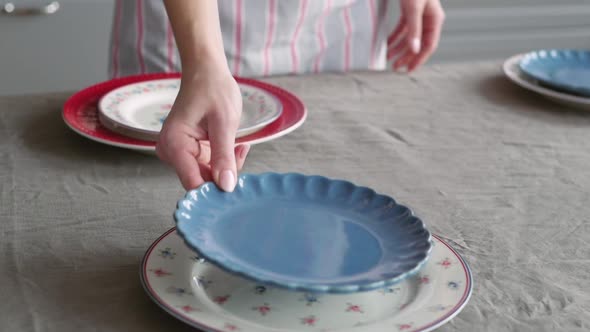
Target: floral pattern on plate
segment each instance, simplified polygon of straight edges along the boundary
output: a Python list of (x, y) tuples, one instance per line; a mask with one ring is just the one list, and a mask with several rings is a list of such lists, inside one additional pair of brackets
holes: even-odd
[[(471, 294), (472, 279), (469, 267), (460, 255), (438, 237), (432, 237), (435, 244), (432, 257), (419, 274), (392, 287), (368, 292), (348, 294), (315, 294), (289, 291), (284, 289), (260, 285), (226, 272), (213, 265), (202, 261), (184, 244), (173, 228), (162, 236), (148, 249), (142, 265), (141, 276), (144, 287), (153, 300), (171, 314), (189, 324), (207, 331), (241, 331), (250, 332), (291, 331), (314, 331), (319, 332), (340, 331), (361, 332), (394, 331), (429, 331), (443, 324), (459, 313), (466, 304)], [(162, 257), (159, 253), (168, 249), (177, 253), (174, 260)], [(154, 271), (165, 271), (171, 274), (159, 275)], [(179, 296), (178, 288), (183, 290)]]
[[(98, 101), (109, 92), (120, 87), (135, 83), (162, 79), (179, 78), (180, 73), (160, 73), (158, 74), (149, 74), (125, 77), (110, 80), (93, 85), (79, 91), (70, 97), (63, 106), (62, 116), (65, 124), (75, 132), (82, 136), (99, 143), (116, 147), (153, 154), (155, 153), (155, 142), (138, 139), (119, 134), (110, 130), (100, 123), (98, 108)], [(255, 133), (235, 139), (237, 144), (258, 144), (276, 139), (290, 133), (298, 128), (306, 121), (307, 111), (301, 100), (291, 93), (276, 86), (252, 79), (236, 78), (239, 84), (252, 86), (265, 91), (278, 99), (283, 111), (278, 119)]]
[[(120, 128), (127, 133), (138, 132), (138, 138), (146, 139), (150, 135), (156, 138), (167, 116), (171, 109), (180, 87), (180, 79), (173, 78), (135, 83), (123, 86), (108, 93), (101, 99), (98, 106), (101, 116), (99, 120), (108, 127), (116, 131)], [(237, 137), (245, 136), (258, 130), (277, 119), (282, 114), (282, 106), (279, 100), (267, 91), (247, 84), (239, 84), (243, 100), (243, 109), (240, 126), (238, 130)]]

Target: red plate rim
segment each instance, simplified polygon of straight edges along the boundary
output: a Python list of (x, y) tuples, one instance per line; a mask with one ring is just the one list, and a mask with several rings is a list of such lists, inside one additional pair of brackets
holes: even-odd
[[(98, 120), (98, 101), (107, 93), (115, 89), (129, 84), (154, 80), (176, 78), (181, 78), (181, 73), (155, 73), (117, 78), (99, 83), (86, 88), (72, 95), (64, 104), (62, 115), (65, 122), (71, 129), (83, 136), (95, 141), (114, 146), (144, 151), (154, 151), (156, 143), (140, 140), (124, 136), (113, 132), (103, 127)], [(277, 86), (252, 79), (236, 77), (236, 81), (241, 84), (245, 84), (265, 90), (275, 96), (282, 103), (283, 111), (279, 118), (258, 132), (237, 139), (236, 144), (248, 143), (252, 145), (272, 140), (287, 134), (296, 129), (304, 122), (307, 116), (307, 110), (301, 100), (291, 93)]]

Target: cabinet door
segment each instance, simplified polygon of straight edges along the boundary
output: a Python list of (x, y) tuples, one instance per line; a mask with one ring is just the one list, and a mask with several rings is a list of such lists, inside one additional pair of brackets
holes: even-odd
[[(65, 0), (57, 1), (58, 5), (52, 4), (52, 0), (12, 0), (7, 9), (14, 9), (13, 13), (0, 12), (0, 95), (39, 93), (58, 91), (73, 91), (107, 78), (109, 55), (110, 31), (112, 23), (114, 0)], [(0, 5), (3, 9), (10, 2), (0, 0)]]
[(447, 18), (439, 50), (434, 57), (435, 61), (475, 60), (486, 59), (500, 59), (519, 53), (535, 49), (552, 48), (588, 48), (590, 44), (590, 1), (586, 0), (446, 0), (442, 2), (446, 9)]

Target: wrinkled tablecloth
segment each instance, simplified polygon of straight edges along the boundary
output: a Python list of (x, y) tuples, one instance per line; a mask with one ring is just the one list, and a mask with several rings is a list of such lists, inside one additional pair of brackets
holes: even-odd
[[(267, 80), (299, 95), (308, 107), (309, 117), (302, 127), (284, 138), (252, 147), (245, 172), (301, 172), (351, 180), (395, 197), (422, 217), (432, 231), (446, 239), (470, 262), (474, 277), (474, 293), (465, 310), (439, 331), (589, 331), (590, 323), (590, 114), (560, 106), (519, 88), (501, 76), (500, 61), (429, 66), (410, 76), (387, 73), (363, 73), (274, 78)], [(0, 97), (0, 331), (194, 331), (153, 304), (144, 292), (138, 278), (140, 260), (151, 242), (173, 225), (172, 214), (176, 202), (184, 193), (172, 170), (153, 157), (95, 143), (72, 132), (61, 122), (61, 108), (70, 93)]]

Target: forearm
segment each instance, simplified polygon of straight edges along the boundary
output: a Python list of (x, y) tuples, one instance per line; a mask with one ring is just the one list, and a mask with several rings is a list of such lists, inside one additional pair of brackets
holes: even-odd
[(216, 67), (220, 69), (227, 70), (227, 63), (224, 52), (220, 26), (217, 1), (213, 0), (164, 0), (165, 5), (174, 33), (182, 65), (183, 73), (188, 75), (198, 72), (200, 68), (207, 67)]

